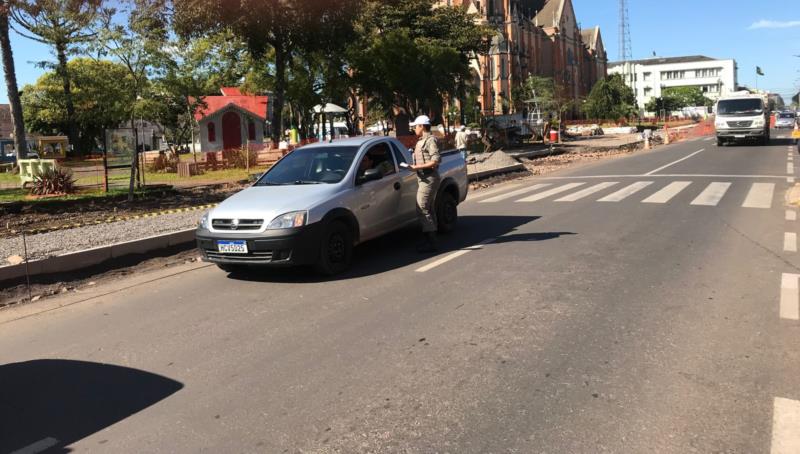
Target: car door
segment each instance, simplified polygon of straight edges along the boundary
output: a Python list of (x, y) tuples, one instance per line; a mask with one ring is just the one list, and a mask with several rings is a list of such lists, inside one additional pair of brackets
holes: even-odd
[[(402, 186), (396, 165), (388, 142), (383, 141), (370, 147), (364, 154), (358, 164), (356, 173), (355, 190), (357, 204), (356, 208), (361, 230), (361, 239), (373, 238), (393, 229), (397, 222), (400, 204)], [(383, 176), (380, 180), (359, 183), (359, 177), (369, 168), (376, 168), (380, 170)]]
[[(416, 209), (416, 198), (418, 186), (417, 174), (413, 171), (399, 167), (401, 190), (400, 205), (398, 215), (400, 224), (415, 220), (417, 216)], [(395, 141), (391, 142), (392, 150), (398, 165), (407, 161), (405, 155), (401, 150), (400, 146)]]

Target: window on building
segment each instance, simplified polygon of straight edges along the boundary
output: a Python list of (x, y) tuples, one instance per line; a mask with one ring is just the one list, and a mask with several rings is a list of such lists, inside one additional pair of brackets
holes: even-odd
[(652, 92), (652, 88), (648, 87), (645, 87), (643, 90), (644, 97), (645, 96), (651, 96)]
[(255, 124), (252, 120), (248, 120), (248, 138), (251, 142), (256, 140), (256, 131)]
[(208, 140), (211, 143), (216, 142), (216, 136), (215, 125), (213, 122), (209, 122), (207, 126)]
[(643, 73), (643, 81), (650, 81), (651, 74), (650, 72), (647, 72)]

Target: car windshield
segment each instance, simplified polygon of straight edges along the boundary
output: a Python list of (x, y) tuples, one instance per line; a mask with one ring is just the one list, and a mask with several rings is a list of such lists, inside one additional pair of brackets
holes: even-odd
[(358, 147), (346, 146), (313, 146), (295, 149), (277, 163), (257, 181), (256, 186), (318, 184), (331, 184), (340, 182), (347, 173), (358, 151)]
[(729, 100), (725, 100), (719, 101), (717, 108), (717, 114), (721, 116), (741, 115), (745, 114), (752, 115), (757, 115), (763, 113), (763, 102), (759, 99), (731, 99)]
[(796, 118), (794, 113), (786, 112), (787, 113), (783, 113), (779, 114), (779, 118), (790, 119)]

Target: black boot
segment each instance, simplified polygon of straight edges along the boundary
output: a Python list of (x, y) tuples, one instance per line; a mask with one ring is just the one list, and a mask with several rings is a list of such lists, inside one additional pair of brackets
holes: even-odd
[(435, 232), (426, 232), (425, 235), (425, 240), (417, 247), (417, 251), (421, 253), (428, 253), (435, 252), (438, 250)]

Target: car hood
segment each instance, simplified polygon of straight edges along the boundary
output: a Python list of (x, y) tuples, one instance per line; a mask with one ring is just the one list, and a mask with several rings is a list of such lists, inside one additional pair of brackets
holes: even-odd
[(266, 186), (252, 186), (228, 198), (211, 211), (209, 219), (263, 219), (266, 224), (276, 217), (289, 212), (307, 210), (329, 198), (337, 192), (337, 185), (323, 184), (312, 184), (308, 185)]

